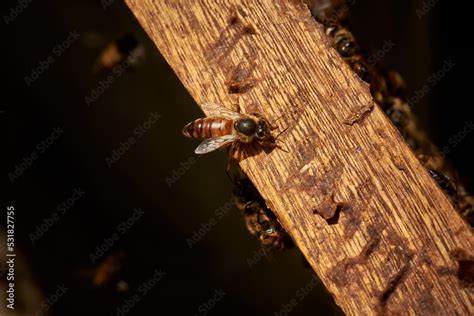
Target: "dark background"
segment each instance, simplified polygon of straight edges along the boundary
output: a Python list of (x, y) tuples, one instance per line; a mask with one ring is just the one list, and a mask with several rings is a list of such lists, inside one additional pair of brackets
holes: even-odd
[[(313, 272), (305, 268), (298, 250), (270, 254), (251, 267), (247, 263), (260, 249), (258, 242), (248, 234), (238, 211), (233, 206), (197, 244), (190, 248), (185, 240), (215, 216), (215, 210), (229, 202), (232, 186), (225, 173), (227, 159), (221, 151), (198, 159), (171, 187), (165, 181), (192, 157), (196, 143), (181, 136), (183, 124), (202, 114), (122, 1), (110, 1), (110, 6), (104, 11), (100, 1), (31, 1), (20, 15), (7, 26), (3, 18), (17, 2), (2, 2), (2, 69), (3, 76), (0, 121), (6, 145), (2, 149), (2, 213), (8, 205), (14, 205), (16, 213), (17, 277), (25, 286), (17, 286), (17, 314), (86, 315), (111, 315), (137, 292), (139, 286), (153, 275), (155, 269), (160, 269), (167, 274), (128, 314), (133, 315), (159, 314), (168, 311), (178, 314), (203, 315), (202, 304), (208, 302), (219, 288), (227, 293), (208, 314), (215, 315), (226, 313), (230, 315), (252, 314), (273, 315), (294, 299), (298, 302), (291, 315), (335, 314), (334, 305), (319, 284), (301, 301), (297, 291), (311, 282)], [(468, 75), (471, 49), (468, 22), (458, 4), (439, 1), (423, 18), (417, 18), (416, 10), (423, 6), (423, 1), (392, 1), (359, 0), (352, 7), (352, 22), (355, 34), (369, 53), (380, 49), (385, 41), (392, 40), (396, 46), (385, 55), (384, 65), (399, 70), (407, 81), (410, 95), (426, 83), (427, 78), (449, 59), (457, 65), (414, 107), (423, 125), (441, 148), (449, 143), (449, 139), (464, 128), (466, 121), (472, 120), (470, 95), (472, 79)], [(88, 108), (84, 98), (106, 77), (92, 74), (93, 63), (102, 49), (115, 38), (130, 33), (137, 37), (144, 47), (146, 56), (141, 63), (121, 76)], [(90, 261), (90, 254), (118, 229), (120, 223), (130, 217), (136, 207), (145, 213), (106, 253), (99, 262), (111, 254), (124, 253), (122, 268), (104, 286), (93, 288), (91, 279), (97, 264)], [(26, 86), (24, 78), (74, 29), (81, 35), (30, 87)], [(28, 236), (56, 211), (58, 205), (68, 199), (77, 187), (86, 192), (34, 245)], [(109, 169), (105, 161), (154, 111), (162, 117)], [(7, 176), (58, 126), (65, 132), (12, 183)], [(449, 155), (467, 181), (473, 178), (471, 151), (474, 144), (472, 135), (468, 135)], [(51, 297), (62, 283), (69, 289), (47, 312), (43, 300)], [(118, 291), (117, 285), (121, 280), (128, 284), (128, 290)], [(2, 279), (2, 303), (5, 284)]]

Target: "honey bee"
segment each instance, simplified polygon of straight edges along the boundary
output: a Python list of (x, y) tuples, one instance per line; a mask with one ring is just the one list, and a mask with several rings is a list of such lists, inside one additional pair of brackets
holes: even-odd
[(327, 35), (331, 38), (333, 46), (338, 52), (341, 56), (349, 65), (358, 76), (363, 80), (370, 83), (374, 74), (374, 70), (368, 64), (358, 45), (357, 44), (353, 35), (348, 29), (340, 25), (332, 25), (325, 29)]
[(264, 147), (271, 148), (278, 147), (271, 132), (275, 127), (270, 124), (270, 122), (256, 113), (248, 114), (243, 114), (226, 109), (220, 105), (209, 103), (202, 104), (202, 109), (208, 113), (208, 117), (197, 119), (185, 125), (182, 131), (185, 136), (190, 138), (203, 139), (202, 143), (195, 149), (195, 154), (205, 154), (225, 146), (231, 145), (231, 157), (240, 144), (246, 144), (257, 143)]
[(358, 53), (359, 49), (351, 32), (347, 29), (343, 27), (339, 26), (331, 26), (326, 29), (326, 34), (332, 38), (335, 47), (342, 57), (346, 59), (354, 58), (357, 53)]
[(449, 178), (444, 174), (436, 170), (432, 169), (428, 169), (429, 172), (432, 177), (438, 184), (441, 188), (448, 196), (455, 205), (459, 204), (458, 203), (457, 191), (455, 187)]
[(276, 250), (284, 250), (292, 248), (293, 244), (292, 240), (271, 211), (256, 201), (246, 203), (242, 211), (244, 215), (245, 220), (248, 231), (253, 235), (257, 237), (262, 244)]
[[(254, 236), (256, 236), (263, 245), (276, 250), (284, 250), (292, 248), (294, 245), (291, 238), (282, 226), (272, 211), (266, 207), (263, 197), (261, 196), (248, 177), (244, 176), (237, 180), (233, 180), (235, 186), (233, 192), (236, 199), (236, 204), (243, 214), (248, 231)], [(242, 176), (244, 174), (239, 167), (239, 172)]]

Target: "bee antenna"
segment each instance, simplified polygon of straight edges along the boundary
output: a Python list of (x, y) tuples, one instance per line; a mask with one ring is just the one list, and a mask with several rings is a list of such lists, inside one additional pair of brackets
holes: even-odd
[[(279, 136), (287, 130), (288, 130), (289, 126), (288, 126), (280, 132), (275, 138), (275, 142), (279, 142), (278, 141), (284, 144), (285, 144), (281, 139), (280, 141)], [(289, 153), (289, 151), (288, 150), (283, 148), (282, 146), (278, 145), (276, 145), (276, 147), (285, 152)]]
[(284, 116), (282, 115), (284, 114), (281, 115), (274, 120), (273, 123), (275, 123)]
[(270, 126), (276, 128), (275, 124), (277, 124), (275, 123), (283, 117), (283, 114), (281, 115), (274, 120), (270, 123)]
[(275, 138), (275, 140), (278, 140), (279, 136), (287, 130), (288, 130), (289, 126), (288, 126), (279, 133), (278, 134)]

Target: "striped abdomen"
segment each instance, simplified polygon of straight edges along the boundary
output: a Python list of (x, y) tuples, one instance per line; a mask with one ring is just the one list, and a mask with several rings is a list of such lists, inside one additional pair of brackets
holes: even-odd
[(183, 129), (183, 134), (188, 137), (192, 138), (205, 139), (229, 135), (233, 133), (233, 121), (225, 118), (219, 118), (212, 117), (208, 118), (201, 118), (191, 122), (186, 125)]

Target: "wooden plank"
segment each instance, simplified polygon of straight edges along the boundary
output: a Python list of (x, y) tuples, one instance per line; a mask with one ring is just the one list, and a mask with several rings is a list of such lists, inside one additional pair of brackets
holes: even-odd
[(314, 21), (306, 7), (297, 0), (197, 1), (161, 0), (157, 1), (125, 0), (132, 11), (197, 103), (213, 102), (232, 109), (239, 103), (244, 112), (260, 112), (271, 121), (280, 118), (277, 122), (281, 130), (288, 128), (279, 138), (289, 152), (276, 149), (269, 153), (249, 149), (241, 165), (274, 211), (344, 312), (353, 315), (393, 314), (454, 315), (474, 313), (472, 279), (474, 239), (470, 228), (459, 216), (447, 198), (422, 166), (380, 109), (373, 103), (368, 86), (355, 75), (330, 46), (321, 26)]

